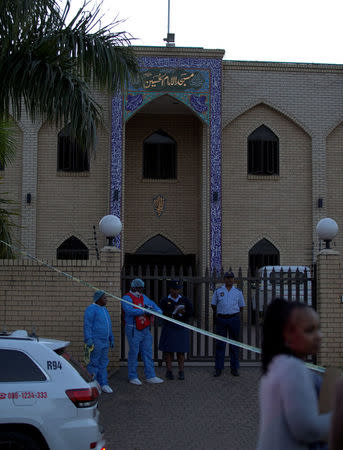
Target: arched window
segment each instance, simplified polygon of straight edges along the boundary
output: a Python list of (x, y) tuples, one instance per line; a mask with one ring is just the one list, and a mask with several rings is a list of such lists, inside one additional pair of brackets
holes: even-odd
[(256, 271), (261, 267), (269, 265), (280, 265), (280, 255), (278, 250), (271, 242), (264, 238), (263, 238), (252, 247), (249, 251), (249, 266), (252, 276), (256, 275)]
[(143, 141), (143, 178), (156, 179), (175, 179), (177, 175), (176, 172), (176, 142), (162, 130), (158, 130)]
[(79, 146), (71, 136), (71, 131), (70, 124), (69, 124), (61, 130), (58, 135), (58, 147), (57, 166), (57, 170), (62, 171), (75, 171), (73, 172), (89, 171), (89, 158), (88, 151)]
[(253, 132), (248, 138), (248, 174), (259, 175), (279, 175), (279, 139), (269, 128), (264, 125), (262, 125)]
[(57, 252), (57, 259), (70, 260), (89, 260), (89, 251), (87, 247), (77, 238), (72, 236), (67, 239), (58, 247)]
[(183, 255), (182, 251), (172, 242), (168, 239), (159, 234), (158, 234), (144, 243), (136, 252), (136, 255), (151, 255), (155, 254), (162, 255)]

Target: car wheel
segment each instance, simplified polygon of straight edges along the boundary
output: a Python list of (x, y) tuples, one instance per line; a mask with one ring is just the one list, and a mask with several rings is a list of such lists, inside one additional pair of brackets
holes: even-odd
[(30, 436), (19, 432), (0, 432), (0, 450), (42, 450), (41, 446)]

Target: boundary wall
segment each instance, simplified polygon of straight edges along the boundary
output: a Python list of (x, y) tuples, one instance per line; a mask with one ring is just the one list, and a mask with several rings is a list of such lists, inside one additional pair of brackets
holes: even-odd
[[(0, 260), (0, 331), (13, 331), (17, 329), (26, 329), (30, 334), (33, 330), (37, 336), (71, 341), (67, 350), (82, 363), (84, 355), (83, 330), (83, 319), (84, 311), (88, 305), (92, 303), (94, 290), (81, 284), (71, 280), (53, 270), (41, 265), (34, 261), (25, 259), (16, 260)], [(120, 251), (114, 247), (104, 247), (100, 253), (100, 260), (68, 261), (57, 260), (50, 263), (59, 270), (63, 271), (98, 288), (103, 289), (120, 297)], [(115, 342), (114, 349), (109, 352), (109, 372), (119, 369), (120, 347), (120, 335), (121, 307), (120, 302), (108, 297), (107, 307), (110, 314)]]
[[(85, 308), (92, 303), (93, 290), (67, 278), (49, 268), (29, 260), (20, 259), (16, 260), (0, 260), (0, 331), (12, 331), (16, 329), (26, 329), (29, 333), (33, 331), (39, 336), (70, 341), (69, 350), (79, 361), (83, 362), (83, 316)], [(324, 250), (318, 253), (317, 266), (317, 310), (320, 316), (322, 335), (322, 345), (317, 360), (318, 364), (325, 367), (330, 366), (343, 367), (343, 260), (338, 252), (331, 250)], [(121, 296), (120, 283), (120, 250), (114, 247), (104, 247), (101, 252), (100, 260), (70, 261), (53, 261), (52, 263), (58, 270), (63, 271), (96, 287), (110, 292), (119, 297)], [(111, 316), (113, 332), (115, 339), (115, 348), (109, 354), (110, 359), (109, 372), (119, 369), (120, 357), (121, 307), (119, 301), (109, 298), (107, 306)]]

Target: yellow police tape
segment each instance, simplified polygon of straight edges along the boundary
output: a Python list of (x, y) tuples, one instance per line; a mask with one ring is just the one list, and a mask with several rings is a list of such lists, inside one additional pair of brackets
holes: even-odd
[[(134, 306), (147, 313), (176, 324), (201, 334), (247, 350), (261, 354), (261, 349), (253, 346), (221, 336), (194, 326), (189, 324), (184, 323), (159, 313), (150, 309), (145, 308), (139, 305)], [(35, 257), (13, 245), (0, 240), (0, 242), (26, 256), (42, 265), (43, 265), (53, 270), (69, 279), (94, 290), (103, 290), (107, 296), (128, 304), (132, 305), (132, 302), (120, 298), (100, 288), (96, 287), (85, 281), (77, 278)], [(307, 367), (313, 370), (324, 373), (326, 371), (325, 367), (320, 366), (310, 363), (306, 363)]]

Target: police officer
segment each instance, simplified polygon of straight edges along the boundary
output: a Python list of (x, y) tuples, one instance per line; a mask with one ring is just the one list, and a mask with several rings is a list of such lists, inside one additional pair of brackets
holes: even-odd
[[(216, 290), (213, 295), (211, 304), (213, 311), (213, 315), (216, 326), (216, 334), (227, 337), (227, 333), (230, 339), (239, 340), (240, 324), (240, 311), (245, 305), (243, 294), (240, 290), (233, 286), (235, 276), (233, 272), (226, 272), (224, 275), (224, 285)], [(214, 377), (220, 376), (224, 367), (225, 349), (226, 345), (224, 341), (216, 341), (215, 368)], [(234, 376), (239, 376), (239, 350), (237, 346), (230, 345), (229, 350), (231, 373)]]
[[(159, 344), (159, 349), (164, 352), (167, 370), (166, 374), (166, 378), (171, 380), (175, 379), (172, 372), (172, 362), (175, 352), (177, 353), (178, 369), (178, 380), (184, 380), (184, 367), (185, 353), (189, 353), (189, 330), (186, 328), (168, 321), (163, 321), (162, 329)], [(168, 297), (164, 297), (159, 303), (164, 315), (175, 319), (182, 322), (187, 323), (193, 312), (193, 308), (189, 299), (181, 295), (182, 283), (178, 280), (171, 280), (169, 283), (169, 293)]]
[(151, 315), (145, 313), (139, 308), (135, 307), (136, 304), (153, 310), (159, 313), (162, 313), (161, 309), (151, 300), (145, 295), (142, 292), (144, 288), (144, 282), (138, 278), (131, 281), (131, 290), (122, 298), (132, 304), (122, 302), (122, 307), (124, 312), (125, 328), (126, 336), (129, 344), (128, 363), (128, 378), (130, 383), (136, 385), (143, 385), (137, 374), (137, 362), (138, 354), (140, 353), (143, 361), (146, 381), (153, 384), (162, 383), (162, 379), (156, 376), (154, 366), (154, 362), (152, 356), (152, 336), (150, 331), (151, 325)]

